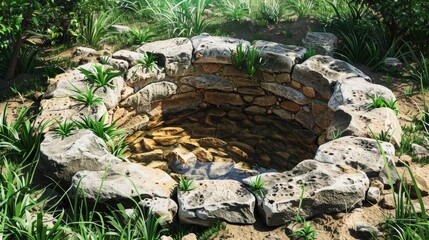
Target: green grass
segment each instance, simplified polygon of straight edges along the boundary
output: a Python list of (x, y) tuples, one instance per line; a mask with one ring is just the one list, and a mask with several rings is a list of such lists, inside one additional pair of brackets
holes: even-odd
[(258, 196), (263, 196), (264, 194), (263, 189), (266, 183), (265, 182), (259, 174), (255, 179), (251, 181), (249, 186), (253, 192), (254, 191)]
[(96, 90), (88, 85), (87, 83), (85, 86), (85, 90), (83, 91), (78, 88), (70, 82), (68, 82), (72, 85), (73, 89), (70, 89), (76, 94), (71, 96), (72, 98), (78, 100), (76, 101), (82, 102), (85, 106), (92, 107), (98, 106), (102, 104), (103, 104), (103, 98), (96, 95), (95, 92)]
[(370, 110), (378, 108), (382, 108), (384, 107), (392, 109), (395, 112), (396, 116), (399, 112), (399, 110), (397, 106), (397, 100), (391, 99), (386, 100), (381, 96), (369, 96), (370, 100), (371, 98), (371, 102), (372, 103), (368, 104), (367, 109)]
[(110, 140), (114, 140), (117, 136), (121, 135), (124, 131), (121, 129), (116, 129), (115, 122), (113, 122), (110, 124), (107, 123), (107, 116), (108, 115), (104, 114), (101, 118), (97, 119), (95, 119), (89, 116), (82, 117), (81, 120), (76, 122), (76, 126), (80, 129), (88, 129), (94, 132), (98, 137), (102, 138), (105, 142), (109, 142)]
[(87, 79), (95, 88), (108, 87), (114, 87), (113, 80), (116, 77), (122, 76), (123, 74), (119, 69), (111, 68), (113, 67), (108, 67), (101, 65), (93, 65), (91, 70), (87, 70), (83, 68), (78, 68), (79, 71), (85, 75)]
[(76, 126), (74, 121), (70, 121), (66, 120), (63, 122), (56, 120), (57, 127), (54, 130), (57, 135), (61, 136), (62, 139), (65, 139), (64, 138), (72, 135), (74, 131)]
[(179, 178), (179, 183), (178, 188), (179, 190), (185, 192), (190, 191), (196, 188), (193, 183), (194, 183), (194, 179), (188, 180), (182, 177)]

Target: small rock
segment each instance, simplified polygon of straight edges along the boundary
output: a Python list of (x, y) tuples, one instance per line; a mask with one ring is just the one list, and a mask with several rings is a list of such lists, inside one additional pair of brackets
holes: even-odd
[(197, 236), (193, 233), (189, 233), (191, 234), (188, 234), (181, 238), (181, 240), (197, 240)]
[(365, 239), (369, 239), (380, 235), (380, 231), (377, 228), (366, 222), (356, 222), (354, 226), (354, 231), (365, 236)]
[(374, 203), (378, 202), (381, 196), (381, 193), (379, 188), (375, 187), (370, 187), (367, 192), (366, 199), (366, 200)]

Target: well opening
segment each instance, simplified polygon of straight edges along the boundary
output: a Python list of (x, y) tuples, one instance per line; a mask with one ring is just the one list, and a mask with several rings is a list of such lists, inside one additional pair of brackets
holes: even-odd
[(275, 115), (258, 115), (246, 114), (241, 108), (229, 107), (212, 107), (203, 109), (194, 108), (179, 112), (163, 114), (153, 118), (144, 131), (139, 131), (133, 134), (130, 142), (129, 159), (151, 166), (163, 166), (164, 170), (170, 171), (178, 174), (189, 175), (200, 178), (236, 178), (229, 172), (215, 175), (194, 169), (206, 165), (215, 165), (222, 169), (231, 168), (234, 164), (234, 169), (246, 172), (283, 171), (291, 169), (303, 160), (313, 158), (318, 147), (317, 140), (318, 136), (295, 121), (287, 121)]

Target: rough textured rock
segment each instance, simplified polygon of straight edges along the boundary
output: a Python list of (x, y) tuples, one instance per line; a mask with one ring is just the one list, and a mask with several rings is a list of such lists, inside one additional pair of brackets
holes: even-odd
[(428, 149), (425, 147), (414, 143), (412, 144), (411, 145), (412, 149), (412, 153), (416, 158), (420, 159), (429, 158), (429, 149)]
[(308, 49), (313, 49), (315, 50), (317, 54), (326, 55), (331, 55), (335, 50), (338, 43), (338, 39), (334, 34), (326, 32), (307, 32), (306, 38), (303, 40), (304, 46)]
[(80, 171), (73, 176), (72, 183), (72, 187), (75, 192), (78, 185), (85, 194), (88, 199), (94, 200), (98, 198), (99, 202), (104, 202), (112, 200), (125, 200), (131, 198), (140, 197), (141, 199), (158, 197), (161, 198), (168, 198), (172, 196), (176, 183), (168, 174), (161, 170), (148, 167), (133, 163), (124, 162), (119, 164), (114, 165), (105, 171)]
[(261, 87), (266, 90), (271, 92), (276, 95), (290, 100), (300, 105), (304, 105), (309, 103), (310, 101), (304, 94), (299, 91), (284, 85), (282, 85), (278, 83), (267, 83), (263, 82), (262, 84), (261, 82)]
[(366, 200), (371, 202), (373, 203), (377, 203), (381, 198), (381, 193), (379, 188), (375, 187), (370, 187), (367, 192), (366, 199)]
[(203, 100), (208, 103), (218, 106), (223, 105), (233, 105), (237, 106), (244, 105), (244, 102), (239, 94), (232, 93), (214, 92), (209, 91), (204, 94), (204, 98)]
[(173, 83), (164, 81), (150, 84), (145, 87), (126, 99), (123, 104), (125, 106), (131, 106), (137, 109), (138, 112), (142, 112), (147, 113), (151, 110), (152, 104), (151, 106), (152, 101), (159, 100), (170, 96), (175, 93), (177, 89), (177, 85)]
[(126, 82), (127, 86), (133, 87), (135, 92), (147, 85), (151, 83), (157, 82), (161, 81), (165, 79), (165, 73), (162, 73), (162, 70), (157, 68), (152, 68), (154, 69), (150, 70), (148, 68), (138, 65), (136, 65), (127, 70), (126, 75)]
[(160, 224), (163, 225), (169, 224), (173, 222), (175, 216), (178, 210), (178, 206), (176, 202), (169, 198), (163, 198), (156, 197), (152, 198), (147, 198), (142, 200), (139, 204), (144, 207), (151, 211), (152, 211), (157, 218), (161, 218), (160, 220)]
[(183, 83), (190, 85), (196, 88), (206, 89), (213, 90), (217, 90), (229, 92), (233, 91), (233, 87), (231, 83), (228, 80), (218, 76), (214, 75), (207, 74), (203, 74), (201, 75), (196, 77), (190, 76), (192, 77), (184, 77), (179, 80)]
[(212, 63), (231, 64), (231, 51), (236, 49), (236, 46), (242, 42), (244, 48), (251, 46), (248, 41), (237, 39), (224, 37), (210, 36), (207, 34), (203, 34), (201, 35), (191, 38), (194, 50), (195, 63)]
[(231, 223), (246, 224), (251, 224), (255, 222), (254, 212), (255, 198), (243, 185), (236, 181), (232, 180), (219, 180), (215, 181), (211, 180), (200, 180), (194, 182), (196, 189), (186, 192), (178, 191), (179, 213), (179, 218), (181, 223), (198, 224), (196, 225), (208, 226), (219, 221), (226, 221)]
[(95, 135), (91, 130), (77, 130), (74, 134), (68, 137), (62, 138), (53, 132), (48, 132), (41, 144), (41, 156), (40, 163), (38, 166), (43, 173), (61, 180), (70, 181), (75, 173), (84, 170), (101, 171), (112, 165), (123, 162), (109, 153), (106, 149), (107, 147), (103, 140)]
[[(322, 162), (333, 163), (333, 164), (344, 163), (358, 170), (365, 172), (369, 178), (382, 178), (384, 184), (389, 184), (386, 173), (385, 164), (383, 158), (377, 144), (376, 140), (368, 138), (348, 136), (331, 141), (320, 146), (317, 151), (314, 159)], [(390, 167), (394, 168), (395, 149), (392, 144), (385, 142), (380, 142)]]
[(112, 58), (108, 58), (108, 64), (115, 68), (117, 68), (125, 72), (129, 67), (129, 63), (125, 60)]
[[(289, 171), (281, 173), (268, 173), (260, 175), (265, 184), (262, 190), (263, 196), (258, 195), (257, 198), (259, 211), (263, 217), (264, 222), (269, 226), (277, 226), (281, 225), (295, 217), (298, 210), (302, 186), (305, 186), (304, 194), (301, 209), (301, 216), (305, 218), (311, 217), (320, 214), (324, 214), (345, 211), (357, 206), (361, 206), (361, 201), (365, 199), (365, 193), (369, 186), (369, 181), (365, 173), (354, 169), (346, 165), (340, 164), (323, 163), (315, 160), (305, 160)], [(255, 176), (242, 180), (248, 185), (255, 180)]]
[(335, 59), (331, 57), (327, 56), (316, 55), (306, 60), (304, 63), (295, 65), (292, 75), (292, 79), (304, 85), (312, 88), (326, 99), (329, 99), (330, 97), (336, 82), (345, 80), (350, 78), (357, 77), (361, 77), (370, 80), (365, 74), (355, 67), (343, 61)]
[[(71, 97), (77, 95), (75, 88), (85, 92), (86, 85), (91, 86), (89, 82), (83, 78), (79, 77), (75, 79), (71, 79), (66, 77), (61, 79), (50, 85), (44, 95), (44, 98), (52, 98)], [(97, 88), (95, 92), (96, 95), (103, 98), (103, 101), (107, 108), (110, 109), (116, 107), (121, 99), (121, 92), (124, 85), (124, 79), (121, 77), (116, 77), (112, 79), (112, 87), (107, 86)]]
[(285, 45), (273, 42), (266, 41), (260, 40), (254, 41), (254, 45), (260, 52), (261, 56), (266, 61), (263, 67), (263, 70), (274, 73), (280, 73), (285, 72), (290, 73), (292, 70), (292, 66), (302, 59), (306, 51), (306, 49), (302, 47), (291, 45)]
[[(39, 125), (43, 122), (50, 121), (53, 123), (52, 121), (56, 120), (62, 122), (66, 120), (81, 120), (81, 118), (86, 116), (98, 119), (108, 112), (105, 105), (101, 105), (94, 107), (88, 107), (84, 105), (80, 102), (68, 97), (64, 98), (57, 98), (45, 99), (41, 101), (40, 106), (40, 114), (37, 116), (35, 125)], [(55, 125), (49, 125), (51, 129)], [(108, 121), (108, 115), (106, 118)]]
[(73, 56), (87, 55), (88, 54), (95, 53), (96, 51), (96, 50), (91, 48), (85, 47), (76, 47), (76, 48), (73, 53)]
[(137, 49), (138, 52), (148, 52), (156, 54), (158, 59), (161, 59), (159, 64), (165, 68), (167, 75), (174, 77), (181, 76), (185, 75), (191, 67), (192, 54), (193, 48), (192, 44), (190, 40), (186, 38), (173, 38), (168, 40), (158, 41), (154, 42), (145, 44)]
[(144, 54), (127, 50), (120, 50), (114, 53), (113, 53), (112, 57), (115, 58), (125, 60), (132, 66), (134, 66), (137, 62), (137, 60), (144, 58)]

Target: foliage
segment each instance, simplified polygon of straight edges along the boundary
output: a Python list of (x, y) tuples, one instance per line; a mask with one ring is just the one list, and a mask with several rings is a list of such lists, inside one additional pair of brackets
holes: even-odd
[(153, 71), (154, 69), (158, 69), (157, 61), (156, 58), (155, 54), (149, 53), (144, 52), (143, 54), (144, 54), (143, 58), (137, 60), (137, 64), (148, 69), (149, 71)]
[(235, 51), (234, 50), (230, 50), (231, 52), (231, 61), (234, 66), (238, 69), (240, 70), (247, 66), (244, 64), (246, 63), (247, 51), (248, 48), (244, 49), (243, 44), (244, 43), (241, 43), (237, 45)]
[(112, 87), (114, 86), (112, 82), (114, 78), (122, 75), (123, 73), (117, 69), (110, 67), (106, 67), (102, 65), (93, 65), (92, 70), (87, 70), (83, 68), (79, 68), (78, 70), (85, 75), (88, 80), (91, 84), (97, 88), (104, 87)]
[(285, 3), (287, 8), (292, 10), (294, 14), (298, 15), (300, 17), (304, 17), (309, 15), (315, 6), (315, 2), (312, 0), (287, 0)]
[(263, 59), (260, 55), (260, 53), (258, 49), (254, 46), (252, 47), (247, 49), (246, 56), (246, 64), (247, 74), (249, 79), (253, 79), (254, 75), (258, 72), (265, 63)]
[(263, 189), (265, 185), (265, 182), (259, 174), (255, 179), (250, 182), (250, 187), (257, 195), (262, 196), (263, 196)]
[[(411, 169), (407, 164), (403, 163), (410, 177), (411, 187), (406, 183), (406, 181), (403, 176), (400, 179), (398, 193), (392, 192), (393, 196), (395, 210), (395, 214), (394, 218), (387, 218), (384, 225), (384, 228), (387, 235), (385, 239), (425, 239), (429, 238), (429, 228), (427, 212), (423, 201), (421, 192), (415, 177)], [(400, 176), (396, 168), (390, 169), (388, 161), (380, 142), (377, 139), (377, 144), (382, 155), (389, 182), (391, 189), (395, 189), (394, 182), (392, 178), (392, 171), (394, 171)], [(411, 191), (413, 191), (417, 197), (418, 206), (421, 210), (421, 214), (417, 213), (415, 204), (411, 200)]]
[(133, 239), (152, 240), (156, 240), (160, 239), (162, 233), (167, 231), (167, 229), (161, 226), (160, 223), (161, 218), (157, 218), (150, 210), (146, 215), (143, 207), (136, 203), (133, 209), (133, 213), (129, 214), (122, 204), (117, 204), (117, 210), (111, 210), (112, 215), (106, 217), (109, 221), (109, 222), (113, 227), (119, 239)]
[(14, 159), (21, 162), (32, 159), (38, 155), (43, 134), (43, 131), (48, 123), (44, 122), (40, 123), (37, 127), (33, 127), (32, 117), (29, 115), (30, 108), (23, 108), (20, 110), (16, 119), (9, 123), (7, 120), (7, 109), (8, 105), (6, 104), (0, 117), (0, 155), (8, 157), (10, 159)]
[(223, 0), (221, 4), (221, 10), (224, 15), (229, 19), (233, 21), (239, 21), (243, 19), (245, 17), (249, 15), (250, 11), (249, 1), (245, 0)]
[(315, 229), (313, 229), (314, 226), (308, 223), (301, 215), (302, 204), (304, 197), (304, 189), (306, 188), (302, 184), (300, 198), (297, 214), (292, 220), (292, 222), (299, 223), (303, 226), (299, 228), (294, 230), (293, 236), (307, 240), (315, 240), (318, 233)]
[(112, 37), (113, 33), (109, 30), (116, 20), (110, 15), (110, 11), (105, 13), (97, 14), (90, 14), (84, 17), (77, 30), (74, 34), (78, 39), (79, 41), (92, 47), (98, 48), (101, 43), (105, 42)]
[(85, 89), (83, 92), (82, 90), (78, 88), (70, 82), (70, 83), (74, 89), (70, 89), (77, 94), (74, 95), (72, 96), (71, 97), (85, 104), (85, 106), (92, 107), (97, 106), (103, 104), (103, 98), (100, 97), (95, 94), (95, 89), (91, 88), (88, 84), (85, 85)]
[(170, 36), (192, 36), (201, 34), (207, 26), (207, 22), (203, 17), (203, 13), (207, 6), (206, 0), (183, 0), (176, 3), (174, 0), (168, 0), (158, 4), (155, 2), (147, 2), (148, 8), (156, 21), (160, 24), (163, 29), (168, 32)]
[(107, 115), (105, 114), (104, 113), (102, 117), (98, 119), (94, 119), (93, 117), (87, 116), (81, 118), (81, 120), (76, 122), (77, 127), (80, 129), (89, 129), (94, 132), (97, 136), (101, 138), (106, 142), (108, 142), (123, 133), (123, 130), (119, 129), (116, 129), (115, 123), (117, 123), (115, 121), (110, 124), (107, 124)]
[(307, 59), (316, 55), (317, 53), (315, 49), (313, 48), (307, 48), (303, 58), (303, 61), (307, 60)]
[(194, 180), (192, 180), (194, 179), (188, 180), (182, 177), (179, 178), (179, 183), (178, 188), (179, 190), (185, 192), (190, 191), (196, 188), (197, 187), (193, 186)]
[(392, 99), (386, 100), (381, 96), (369, 96), (371, 100), (371, 102), (367, 107), (367, 109), (372, 110), (370, 109), (381, 108), (386, 107), (391, 109), (396, 113), (394, 114), (398, 114), (399, 110), (397, 107), (397, 100)]
[(56, 134), (62, 137), (63, 140), (64, 138), (72, 135), (74, 130), (75, 130), (75, 122), (66, 120), (63, 122), (56, 120), (57, 127), (54, 130)]
[(124, 140), (126, 139), (124, 138), (122, 138), (116, 142), (112, 140), (109, 140), (107, 143), (108, 146), (110, 151), (114, 156), (119, 158), (123, 160), (127, 160), (127, 159), (124, 155), (124, 153), (128, 150), (128, 146)]
[(131, 28), (129, 32), (130, 37), (131, 36), (133, 45), (134, 44), (143, 44), (147, 42), (152, 38), (156, 36), (155, 35), (149, 28)]
[(392, 134), (387, 131), (382, 130), (378, 135), (377, 138), (377, 140), (387, 142), (391, 142), (393, 132)]
[(278, 23), (282, 15), (280, 4), (280, 0), (261, 0), (263, 1), (259, 1), (259, 10), (258, 14), (260, 18), (270, 24), (274, 24)]
[(337, 130), (333, 132), (332, 133), (332, 137), (331, 135), (332, 140), (335, 140), (342, 137), (346, 130)]

